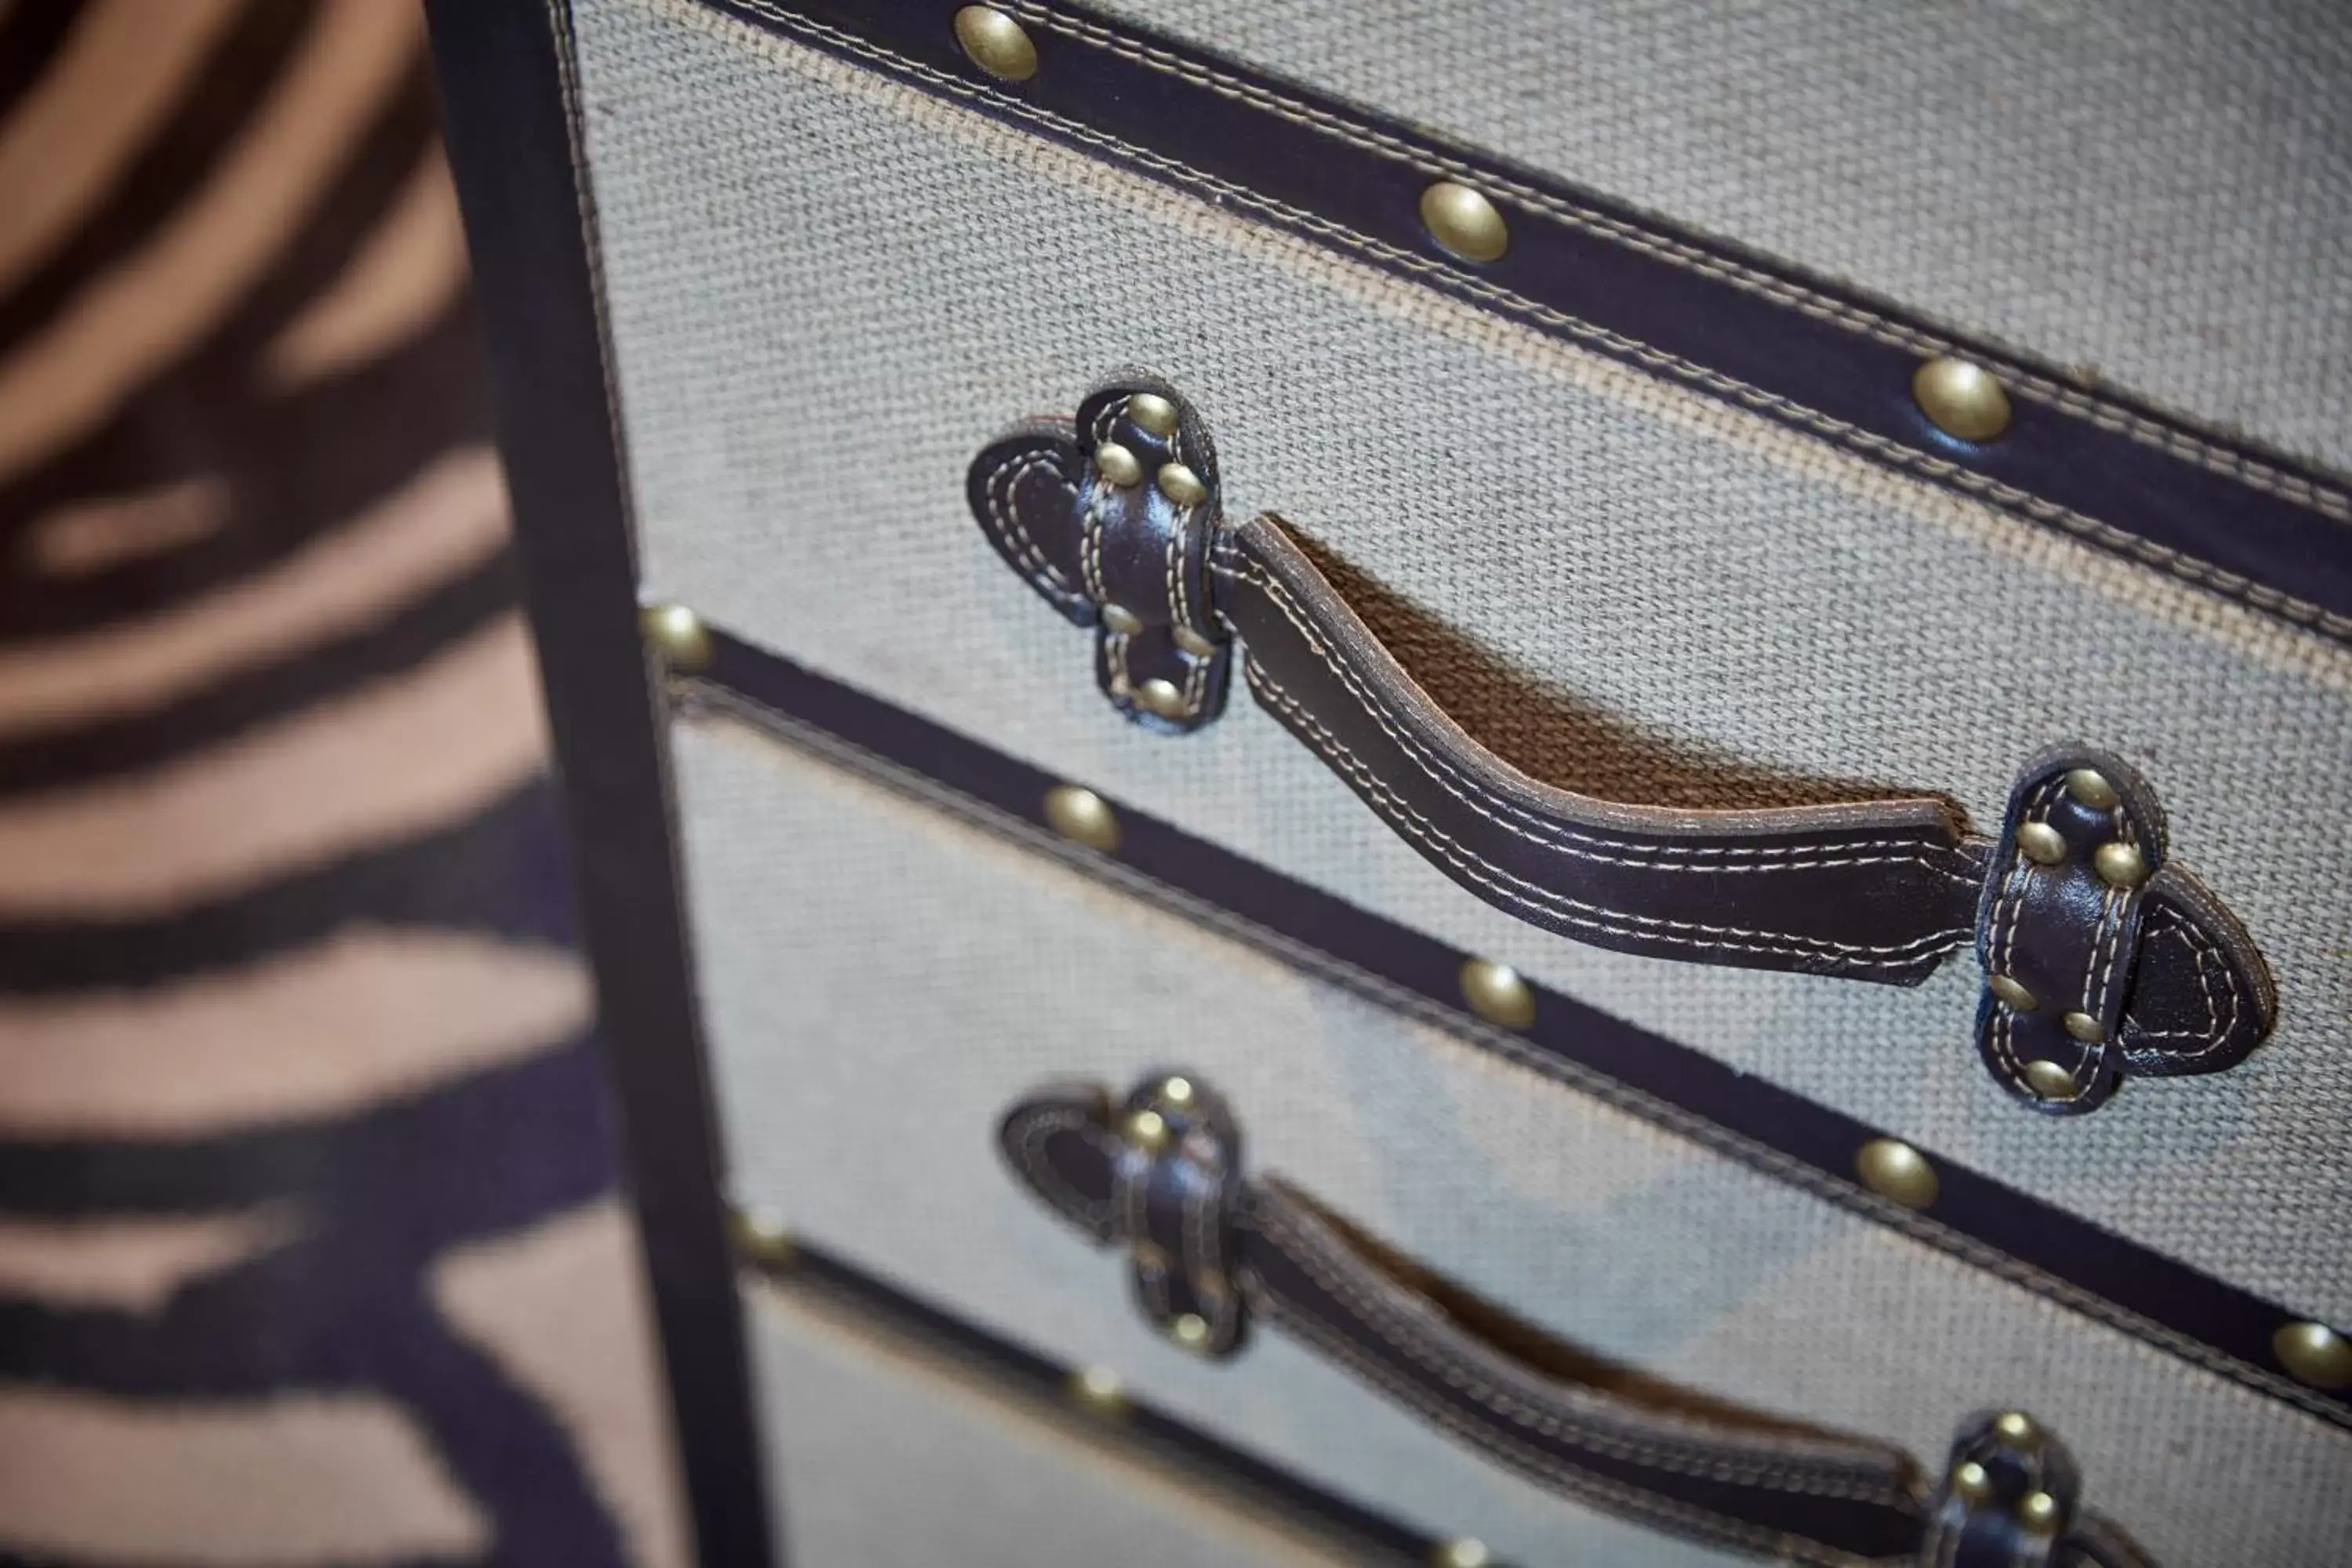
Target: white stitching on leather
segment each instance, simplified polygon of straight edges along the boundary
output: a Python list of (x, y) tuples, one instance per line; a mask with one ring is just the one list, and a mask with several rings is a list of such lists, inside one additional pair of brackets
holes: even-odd
[(1111, 1204), (1108, 1200), (1091, 1198), (1071, 1185), (1044, 1155), (1044, 1143), (1054, 1133), (1067, 1131), (1086, 1135), (1096, 1131), (1090, 1113), (1069, 1108), (1049, 1108), (1026, 1113), (1021, 1136), (1011, 1152), (1024, 1175), (1054, 1204), (1078, 1213), (1092, 1230), (1107, 1233), (1112, 1223)]
[(1078, 489), (1062, 471), (1050, 450), (1032, 450), (1011, 455), (990, 470), (982, 487), (988, 500), (987, 517), (997, 535), (1010, 545), (1016, 559), (1028, 566), (1029, 580), (1073, 601), (1083, 598), (1027, 532), (1011, 499), (1013, 488), (1032, 468), (1045, 467), (1076, 500)]

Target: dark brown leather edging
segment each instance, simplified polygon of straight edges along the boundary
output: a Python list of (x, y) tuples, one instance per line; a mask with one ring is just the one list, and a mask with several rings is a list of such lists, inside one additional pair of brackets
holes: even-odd
[[(2339, 641), (2352, 641), (2352, 499), (2345, 481), (1984, 344), (1960, 341), (1921, 320), (1775, 262), (1664, 225), (1629, 207), (1062, 0), (1000, 0), (1034, 39), (1039, 67), (1026, 81), (1001, 83), (977, 69), (956, 46), (951, 23), (961, 0), (702, 0), (709, 6), (1200, 196), (1219, 205), (1742, 408)], [(1974, 444), (1943, 435), (1917, 409), (1909, 384), (1925, 358), (1959, 355), (1999, 373), (2017, 403), (2014, 423), (1998, 440)], [(1421, 192), (1438, 178), (1470, 184), (1492, 198), (1511, 225), (1509, 251), (1495, 263), (1465, 264), (1435, 247), (1418, 218)]]
[(2276, 1305), (1929, 1152), (1940, 1188), (1929, 1209), (1918, 1213), (1877, 1195), (1855, 1176), (1855, 1154), (1882, 1131), (1557, 993), (1536, 988), (1535, 1021), (1523, 1030), (1502, 1030), (1465, 1010), (1458, 977), (1466, 954), (1120, 805), (1117, 854), (1085, 851), (1053, 833), (1044, 813), (1046, 792), (1067, 781), (717, 630), (708, 668), (676, 683), (688, 709), (735, 719), (1069, 863), (1300, 969), (1452, 1032), (1465, 1040), (1934, 1247), (2040, 1296), (2323, 1419), (2352, 1427), (2352, 1391), (2323, 1391), (2291, 1381), (2274, 1361), (2273, 1335), (2299, 1318)]

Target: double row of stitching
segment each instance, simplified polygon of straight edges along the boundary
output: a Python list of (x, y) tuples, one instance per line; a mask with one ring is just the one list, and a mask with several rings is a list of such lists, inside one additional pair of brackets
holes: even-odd
[(1016, 1166), (1046, 1197), (1099, 1235), (1108, 1231), (1112, 1222), (1112, 1204), (1108, 1200), (1092, 1198), (1073, 1187), (1044, 1155), (1044, 1142), (1057, 1133), (1084, 1134), (1092, 1129), (1089, 1116), (1068, 1108), (1033, 1111), (1024, 1117), (1021, 1133), (1010, 1149)]
[(986, 514), (993, 530), (1034, 584), (1073, 602), (1082, 597), (1045, 555), (1020, 521), (1018, 508), (1011, 503), (1012, 491), (1026, 473), (1038, 467), (1049, 468), (1075, 500), (1078, 489), (1061, 471), (1051, 451), (1031, 451), (1009, 457), (990, 470), (982, 487), (987, 499)]
[(2196, 1051), (2166, 1054), (2178, 1060), (2193, 1062), (2203, 1059), (2228, 1046), (2240, 1018), (2241, 994), (2238, 985), (2225, 983), (2221, 988), (2229, 1002), (2226, 1020), (2214, 994), (2213, 969), (2221, 965), (2219, 947), (2190, 920), (2161, 902), (2152, 908), (2143, 931), (2143, 955), (2161, 936), (2178, 936), (2189, 952), (2208, 1016), (2204, 1030), (2136, 1030), (2142, 1040), (2189, 1039), (2201, 1043)]
[(1540, 190), (1493, 169), (1476, 166), (1125, 36), (1089, 19), (1061, 13), (1037, 0), (1006, 0), (1008, 9), (1055, 31), (1435, 178), (1462, 180), (1569, 226), (1886, 344), (1925, 356), (1958, 353), (1998, 372), (2005, 384), (2030, 399), (2338, 521), (2352, 521), (2352, 497), (2151, 419), (2144, 414), (2058, 382), (2020, 363), (1921, 330), (1780, 277)]

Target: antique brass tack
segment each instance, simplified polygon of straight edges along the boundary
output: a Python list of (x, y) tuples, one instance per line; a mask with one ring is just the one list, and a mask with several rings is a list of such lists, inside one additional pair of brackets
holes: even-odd
[(1145, 626), (1140, 618), (1122, 606), (1113, 604), (1105, 604), (1100, 607), (1099, 615), (1102, 624), (1116, 635), (1133, 636), (1142, 631)]
[(2028, 1493), (2020, 1500), (2017, 1510), (2018, 1518), (2031, 1528), (2041, 1531), (2054, 1527), (2059, 1516), (2060, 1506), (2056, 1498), (2047, 1491), (2036, 1490)]
[(2038, 1008), (2038, 999), (2030, 989), (2010, 975), (1988, 975), (1987, 985), (1994, 996), (2011, 1010), (2021, 1013), (2031, 1013)]
[(1474, 262), (1491, 262), (1500, 258), (1507, 248), (1508, 233), (1502, 216), (1490, 201), (1476, 190), (1449, 181), (1427, 186), (1420, 200), (1420, 215), (1429, 233), (1444, 249), (1462, 259)]
[(2097, 1043), (2105, 1038), (2105, 1031), (2098, 1018), (2081, 1011), (2070, 1011), (2064, 1015), (2062, 1023), (2067, 1034), (2075, 1039), (2086, 1043)]
[(1971, 1500), (1979, 1500), (1989, 1494), (1990, 1489), (1990, 1476), (1982, 1465), (1974, 1461), (1966, 1461), (1955, 1468), (1951, 1479), (1952, 1490), (1959, 1496)]
[(1132, 1259), (1138, 1267), (1149, 1272), (1163, 1273), (1168, 1270), (1171, 1261), (1170, 1255), (1164, 1247), (1149, 1240), (1138, 1240), (1132, 1246), (1130, 1251)]
[(1219, 644), (1187, 626), (1179, 626), (1173, 628), (1172, 639), (1181, 650), (1194, 658), (1211, 658), (1218, 651)]
[(2115, 889), (2128, 890), (2137, 887), (2147, 879), (2148, 873), (2145, 859), (2139, 851), (2131, 845), (2117, 841), (2101, 845), (2094, 855), (2094, 866), (2101, 879)]
[(2035, 1094), (2045, 1100), (2063, 1100), (2074, 1098), (2076, 1090), (2074, 1073), (2057, 1062), (2047, 1059), (2033, 1059), (2023, 1064), (2023, 1078)]
[(1049, 825), (1064, 837), (1093, 849), (1107, 853), (1117, 850), (1121, 839), (1117, 817), (1110, 805), (1094, 792), (1080, 786), (1065, 784), (1048, 790), (1045, 799), (1045, 815)]
[(1915, 1210), (1927, 1209), (1938, 1195), (1939, 1181), (1934, 1167), (1918, 1151), (1908, 1144), (1894, 1139), (1881, 1138), (1866, 1142), (1856, 1153), (1855, 1167), (1864, 1184), (1879, 1194)]
[(1195, 1313), (1187, 1312), (1178, 1316), (1171, 1326), (1171, 1333), (1176, 1341), (1186, 1348), (1198, 1351), (1205, 1347), (1210, 1338), (1210, 1327), (1205, 1319)]
[(1157, 483), (1160, 489), (1171, 501), (1181, 507), (1196, 506), (1207, 498), (1205, 487), (1191, 468), (1181, 463), (1171, 463), (1163, 466), (1158, 471)]
[(1536, 1011), (1535, 997), (1524, 980), (1512, 968), (1480, 957), (1465, 961), (1459, 971), (1459, 981), (1465, 1001), (1482, 1018), (1507, 1028), (1525, 1028), (1533, 1022)]
[(798, 1248), (782, 1215), (772, 1209), (756, 1206), (736, 1206), (730, 1213), (731, 1237), (737, 1255), (745, 1261), (768, 1268), (781, 1268), (794, 1261)]
[(1925, 363), (1916, 373), (1911, 385), (1917, 404), (1932, 423), (1950, 437), (1971, 442), (1989, 441), (2001, 435), (2009, 426), (2011, 416), (2009, 400), (2000, 381), (1982, 367), (1958, 358), (1940, 357)]
[(1474, 1537), (1460, 1537), (1442, 1543), (1432, 1559), (1436, 1568), (1489, 1568), (1493, 1562), (1491, 1552), (1484, 1542)]
[(1148, 710), (1162, 718), (1176, 720), (1183, 717), (1187, 710), (1186, 697), (1181, 688), (1163, 679), (1155, 678), (1143, 681), (1136, 689), (1135, 695), (1138, 702)]
[(1180, 1075), (1167, 1078), (1158, 1089), (1159, 1098), (1170, 1105), (1180, 1109), (1190, 1106), (1194, 1100), (1195, 1090), (1190, 1079)]
[(988, 5), (967, 5), (954, 16), (953, 28), (958, 43), (972, 62), (988, 74), (1003, 81), (1024, 81), (1034, 75), (1038, 58), (1029, 36), (1013, 18)]
[(1123, 1414), (1129, 1406), (1128, 1394), (1123, 1381), (1114, 1370), (1095, 1363), (1080, 1369), (1071, 1374), (1069, 1385), (1072, 1395), (1082, 1405), (1100, 1415), (1114, 1415)]
[(1148, 1153), (1155, 1153), (1164, 1147), (1170, 1133), (1164, 1119), (1156, 1111), (1147, 1109), (1135, 1112), (1128, 1118), (1123, 1130), (1126, 1140)]
[(696, 670), (708, 667), (712, 656), (712, 644), (707, 628), (695, 612), (683, 605), (665, 604), (646, 606), (640, 610), (639, 624), (642, 637), (673, 669)]
[(1179, 424), (1179, 414), (1175, 405), (1168, 399), (1150, 393), (1137, 393), (1127, 400), (1126, 412), (1135, 424), (1150, 434), (1163, 437), (1174, 435)]
[(2015, 840), (2021, 851), (2031, 860), (2045, 866), (2060, 864), (2066, 857), (2066, 845), (2063, 837), (2047, 823), (2025, 822), (2016, 828)]
[(2003, 1438), (2013, 1444), (2023, 1444), (2033, 1440), (2038, 1435), (2037, 1428), (2030, 1416), (2020, 1411), (2010, 1411), (1999, 1415), (1994, 1423), (1994, 1429)]
[(2095, 769), (2084, 767), (2071, 770), (2065, 775), (2064, 782), (2068, 794), (2080, 805), (2094, 810), (2112, 810), (2120, 804), (2119, 795), (2104, 774)]
[(2321, 1389), (2336, 1389), (2352, 1385), (2352, 1342), (2330, 1328), (2313, 1321), (2291, 1323), (2275, 1331), (2272, 1346), (2280, 1362), (2298, 1381)]
[(1117, 488), (1130, 488), (1140, 482), (1143, 476), (1142, 465), (1131, 450), (1118, 443), (1107, 441), (1098, 446), (1094, 455), (1095, 466), (1103, 478)]

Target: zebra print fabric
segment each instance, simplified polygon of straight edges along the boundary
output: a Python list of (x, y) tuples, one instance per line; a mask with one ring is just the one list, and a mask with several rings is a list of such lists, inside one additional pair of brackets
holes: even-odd
[(530, 647), (520, 615), (453, 205), (416, 14), (395, 0), (0, 0), (0, 1562), (54, 1564), (684, 1564), (688, 1555), (652, 1330), (571, 920)]

